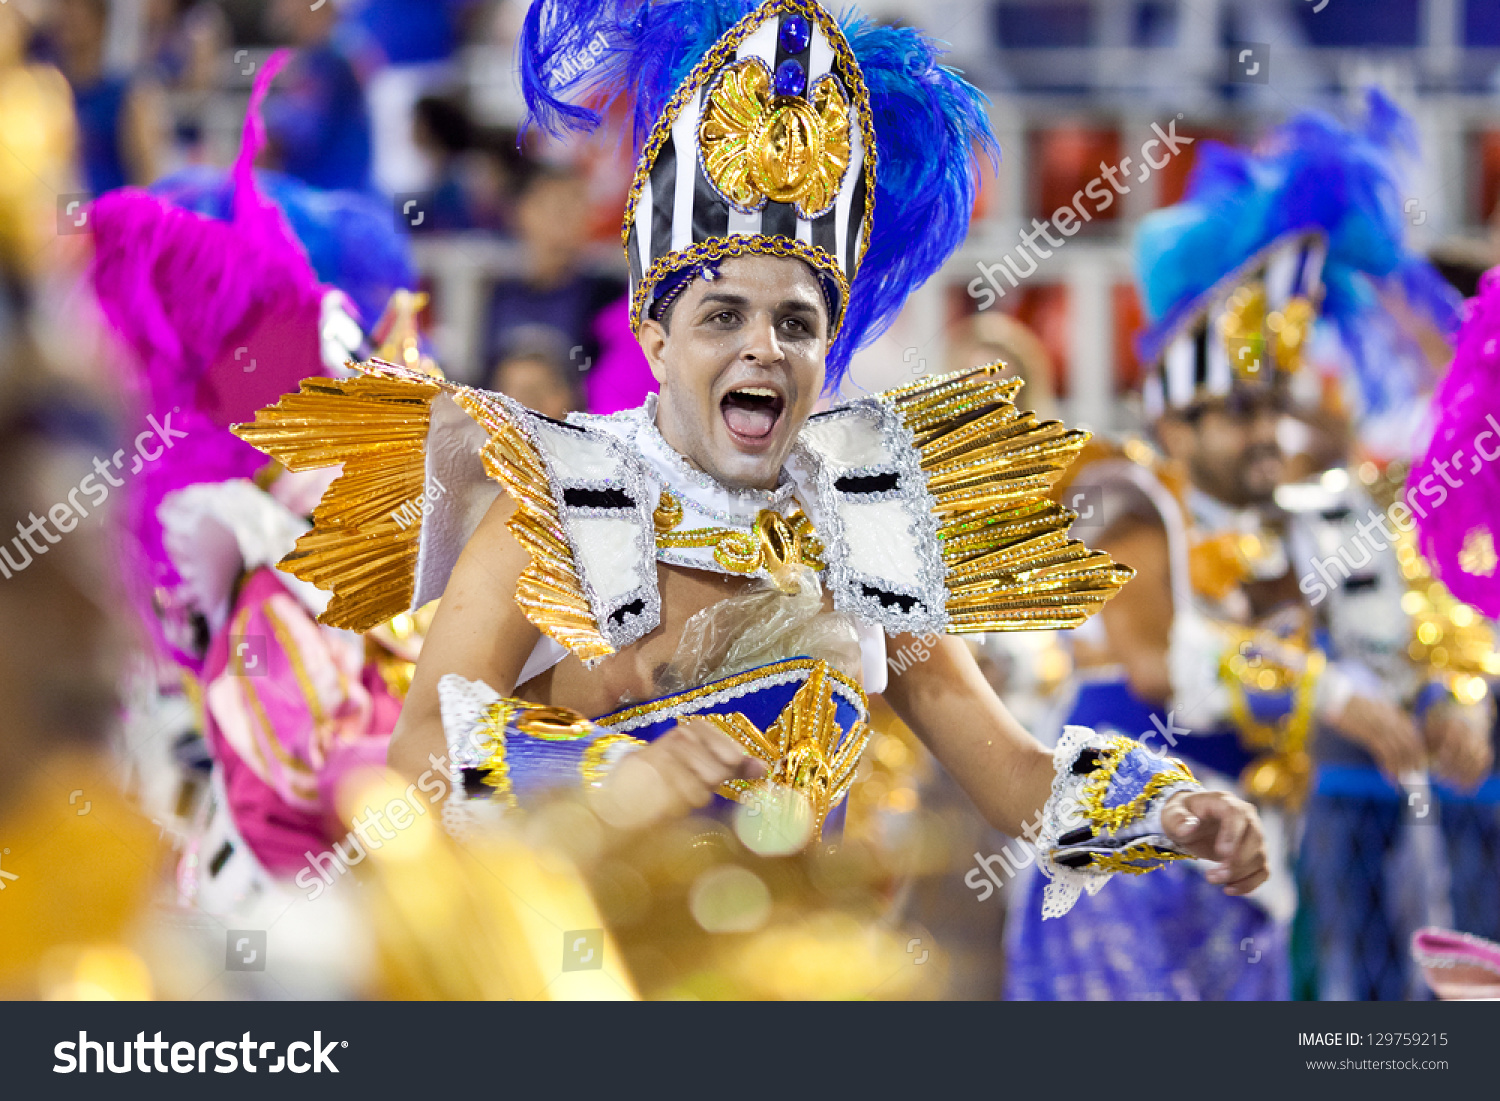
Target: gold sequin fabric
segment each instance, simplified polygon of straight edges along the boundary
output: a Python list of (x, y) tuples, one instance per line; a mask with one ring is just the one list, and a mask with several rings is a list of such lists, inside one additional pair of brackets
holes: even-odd
[(1013, 402), (1022, 381), (1002, 377), (1003, 363), (924, 380), (879, 396), (897, 410), (918, 451), (936, 516), (947, 591), (948, 630), (953, 633), (1073, 628), (1085, 621), (1132, 577), (1134, 572), (1067, 535), (1076, 515), (1049, 498), (1050, 488), (1077, 456), (1091, 434), (1019, 410)]

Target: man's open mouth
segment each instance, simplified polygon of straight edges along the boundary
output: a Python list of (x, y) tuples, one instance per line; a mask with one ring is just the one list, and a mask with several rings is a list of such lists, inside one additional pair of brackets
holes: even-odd
[(729, 392), (721, 401), (721, 411), (726, 425), (735, 438), (748, 442), (765, 441), (775, 429), (785, 406), (785, 397), (769, 387), (739, 387)]

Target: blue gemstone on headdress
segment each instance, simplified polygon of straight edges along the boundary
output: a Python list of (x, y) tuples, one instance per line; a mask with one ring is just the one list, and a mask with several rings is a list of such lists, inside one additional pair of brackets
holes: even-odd
[(797, 60), (789, 59), (784, 61), (778, 66), (775, 74), (774, 89), (778, 96), (801, 96), (806, 88), (806, 74), (802, 65)]
[(781, 47), (784, 52), (790, 54), (799, 54), (807, 49), (810, 39), (810, 28), (806, 18), (794, 14), (788, 16), (782, 21), (779, 34)]

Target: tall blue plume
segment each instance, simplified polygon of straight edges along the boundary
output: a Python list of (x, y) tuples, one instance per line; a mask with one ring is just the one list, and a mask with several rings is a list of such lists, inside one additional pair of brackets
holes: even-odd
[(529, 112), (527, 126), (534, 124), (557, 137), (594, 131), (615, 102), (622, 98), (631, 105), (633, 142), (638, 153), (673, 92), (718, 38), (760, 5), (744, 0), (670, 0), (661, 4), (645, 0), (534, 0), (526, 14), (518, 54), (520, 82)]
[(935, 274), (966, 238), (979, 184), (979, 153), (983, 153), (994, 170), (1001, 153), (988, 119), (985, 96), (953, 70), (939, 64), (940, 50), (930, 39), (915, 29), (878, 26), (863, 17), (842, 24), (869, 89), (878, 152), (875, 217), (867, 254), (851, 288), (851, 300), (840, 337), (828, 357), (830, 387), (838, 384), (854, 351), (869, 345), (890, 327), (909, 295)]

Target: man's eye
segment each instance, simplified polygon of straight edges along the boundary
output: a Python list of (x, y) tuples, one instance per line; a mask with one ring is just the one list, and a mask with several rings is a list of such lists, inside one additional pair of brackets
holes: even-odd
[(799, 318), (792, 317), (784, 319), (783, 326), (799, 332), (808, 332), (808, 327), (806, 322)]

